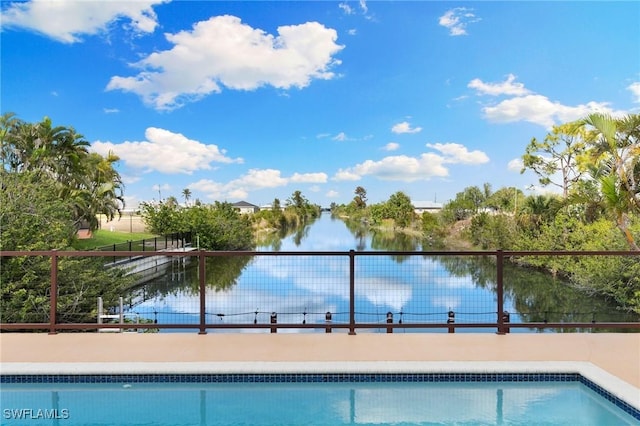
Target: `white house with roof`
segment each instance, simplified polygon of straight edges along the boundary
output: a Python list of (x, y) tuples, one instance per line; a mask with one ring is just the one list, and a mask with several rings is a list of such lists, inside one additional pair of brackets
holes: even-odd
[(249, 214), (258, 212), (260, 209), (260, 207), (256, 205), (249, 203), (245, 201), (238, 201), (240, 202), (233, 203), (232, 206), (235, 209), (241, 214)]
[(443, 204), (435, 202), (427, 201), (412, 201), (414, 208), (415, 213), (420, 214), (424, 212), (437, 213), (443, 208)]

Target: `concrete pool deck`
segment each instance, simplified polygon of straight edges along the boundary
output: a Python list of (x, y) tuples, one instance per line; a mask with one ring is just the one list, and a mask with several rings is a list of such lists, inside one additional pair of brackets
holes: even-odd
[(211, 331), (206, 335), (191, 333), (61, 333), (53, 336), (43, 333), (0, 333), (0, 374), (220, 373), (245, 372), (257, 373), (298, 372), (577, 372), (640, 409), (640, 333), (509, 334), (505, 335), (472, 333), (440, 334), (430, 333), (390, 334), (362, 333), (352, 336), (342, 333), (218, 333)]

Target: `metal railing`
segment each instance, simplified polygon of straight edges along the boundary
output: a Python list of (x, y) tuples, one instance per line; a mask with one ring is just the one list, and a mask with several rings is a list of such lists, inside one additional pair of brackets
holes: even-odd
[[(131, 252), (136, 251), (151, 252), (175, 249), (180, 249), (191, 246), (192, 240), (192, 236), (190, 232), (180, 232), (157, 237), (139, 240), (135, 240), (98, 247), (95, 250), (103, 252)], [(111, 259), (111, 263), (117, 263), (119, 259), (124, 261), (131, 260), (132, 256), (124, 257), (119, 255), (117, 256), (113, 255)]]
[[(511, 322), (510, 318), (513, 313), (505, 310), (505, 267), (508, 259), (544, 256), (548, 257), (569, 256), (576, 258), (608, 256), (620, 259), (633, 258), (633, 265), (640, 252), (620, 251), (557, 252), (553, 251), (430, 251), (408, 252), (362, 251), (302, 252), (271, 252), (249, 251), (219, 252), (202, 250), (189, 252), (155, 251), (54, 251), (0, 251), (1, 258), (23, 256), (42, 256), (50, 258), (49, 321), (34, 323), (0, 323), (0, 331), (44, 330), (52, 334), (62, 331), (78, 330), (93, 331), (106, 328), (131, 329), (190, 329), (206, 335), (208, 329), (269, 329), (272, 333), (282, 329), (318, 329), (329, 333), (337, 329), (356, 335), (356, 330), (381, 329), (389, 333), (397, 329), (442, 329), (451, 333), (460, 328), (496, 330), (498, 334), (507, 334), (514, 328), (545, 329), (551, 328), (596, 330), (611, 329), (640, 331), (640, 323), (637, 319), (617, 322), (592, 320), (588, 321), (528, 321)], [(65, 257), (121, 257), (138, 258), (148, 256), (162, 256), (197, 259), (198, 290), (193, 289), (193, 296), (197, 301), (197, 322), (151, 321), (147, 323), (119, 324), (80, 323), (63, 323), (58, 321), (59, 259)], [(219, 312), (207, 304), (208, 281), (213, 275), (207, 273), (207, 258), (230, 259), (239, 257), (264, 260), (264, 269), (289, 273), (305, 260), (322, 258), (331, 260), (322, 276), (311, 276), (306, 272), (297, 276), (298, 284), (319, 286), (324, 282), (332, 292), (340, 294), (348, 303), (348, 308), (340, 312), (333, 311), (328, 307), (318, 304), (313, 312), (303, 311), (302, 321), (298, 312), (296, 321), (284, 321), (292, 313), (275, 309), (245, 311), (242, 315), (252, 315), (253, 320), (233, 321), (235, 313)], [(385, 276), (386, 287), (379, 297), (373, 290), (368, 296), (372, 298), (395, 297), (404, 290), (393, 286), (399, 281), (395, 271), (409, 268), (428, 269), (435, 259), (484, 259), (490, 261), (493, 267), (491, 288), (496, 300), (480, 308), (482, 316), (480, 321), (459, 321), (456, 310), (448, 309), (435, 321), (425, 321), (425, 312), (416, 321), (407, 320), (408, 313), (382, 312), (383, 322), (368, 321), (357, 305), (362, 297), (364, 286), (376, 290), (380, 285), (381, 276)], [(417, 275), (420, 283), (438, 281), (437, 271), (432, 270), (422, 271)], [(264, 284), (256, 277), (258, 295), (265, 287), (274, 288), (281, 284), (275, 279)], [(373, 266), (366, 278), (358, 267), (368, 262)], [(384, 263), (383, 259), (393, 259), (393, 267), (375, 268)], [(425, 286), (423, 298), (428, 298), (429, 289)], [(258, 299), (250, 301), (256, 305), (263, 302)], [(437, 297), (446, 298), (448, 293), (440, 293)], [(225, 322), (210, 319), (225, 318)], [(269, 320), (258, 320), (267, 315)], [(290, 264), (284, 262), (288, 260), (295, 260)], [(316, 320), (308, 320), (313, 314)], [(336, 320), (341, 315), (345, 320)], [(320, 314), (324, 319), (318, 320)]]

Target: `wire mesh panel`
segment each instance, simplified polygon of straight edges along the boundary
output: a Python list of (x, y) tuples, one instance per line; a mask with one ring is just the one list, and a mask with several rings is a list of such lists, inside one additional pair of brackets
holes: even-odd
[[(611, 299), (603, 299), (583, 290), (587, 288), (632, 288), (640, 283), (640, 263), (637, 256), (625, 256), (601, 254), (595, 256), (575, 255), (556, 253), (552, 256), (526, 254), (511, 257), (509, 262), (505, 262), (504, 275), (504, 285), (505, 299), (511, 306), (511, 321), (517, 323), (563, 323), (632, 322), (637, 321), (637, 316), (617, 304)], [(561, 275), (552, 275), (535, 267), (543, 262), (550, 265), (563, 264), (563, 269), (572, 268), (571, 279)], [(573, 328), (564, 328), (568, 331), (577, 331)]]
[(370, 253), (356, 257), (355, 285), (356, 291), (356, 322), (407, 324), (418, 323), (435, 324), (496, 322), (495, 269), (495, 259), (491, 269), (484, 264), (492, 262), (490, 258), (462, 256), (428, 256), (417, 254), (398, 254), (394, 255)]
[(145, 269), (136, 275), (137, 280), (145, 284), (137, 286), (129, 291), (128, 304), (128, 312), (143, 321), (149, 321), (160, 325), (175, 324), (197, 324), (200, 310), (199, 305), (199, 295), (198, 258), (189, 256), (167, 256), (158, 258), (152, 267)]
[[(146, 323), (142, 328), (165, 329), (193, 329), (203, 333), (207, 329), (242, 329), (267, 332), (335, 329), (388, 332), (427, 329), (444, 332), (471, 329), (503, 332), (548, 329), (576, 331), (638, 329), (638, 317), (627, 307), (589, 294), (580, 288), (600, 288), (606, 295), (607, 287), (636, 289), (640, 275), (640, 263), (635, 252), (378, 252), (372, 251), (296, 252), (216, 252), (182, 250), (165, 252), (87, 252), (4, 252), (0, 259), (4, 280), (2, 288), (2, 329), (18, 330), (21, 324), (26, 329), (99, 329), (97, 301), (100, 296), (104, 314), (123, 314), (127, 322)], [(570, 280), (535, 268), (540, 263), (559, 262), (572, 267)], [(110, 259), (115, 256), (129, 259), (115, 264)]]
[(51, 258), (44, 256), (0, 256), (0, 263), (0, 291), (1, 299), (0, 314), (3, 323), (47, 323), (50, 319), (50, 282)]
[(207, 323), (281, 324), (324, 325), (327, 319), (327, 313), (331, 313), (331, 320), (335, 322), (347, 322), (349, 309), (349, 262), (345, 255), (259, 255), (252, 256), (210, 257), (207, 262), (207, 283), (206, 301)]

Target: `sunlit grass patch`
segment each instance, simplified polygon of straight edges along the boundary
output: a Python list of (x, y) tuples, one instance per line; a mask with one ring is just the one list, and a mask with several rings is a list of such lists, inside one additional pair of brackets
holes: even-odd
[(145, 239), (150, 239), (156, 237), (157, 235), (149, 233), (137, 233), (123, 232), (104, 230), (96, 230), (90, 239), (76, 240), (73, 245), (73, 248), (79, 250), (90, 250), (99, 247), (123, 243), (129, 241), (135, 241)]

